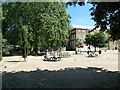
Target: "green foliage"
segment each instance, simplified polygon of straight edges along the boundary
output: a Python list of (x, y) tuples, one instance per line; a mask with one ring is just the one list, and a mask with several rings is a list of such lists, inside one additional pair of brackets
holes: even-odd
[(76, 39), (76, 46), (84, 44), (78, 39)]
[(70, 5), (70, 6), (74, 5), (72, 6), (76, 6), (76, 4), (80, 5), (81, 6), (85, 5), (85, 0), (80, 1), (82, 0), (74, 0), (74, 3), (73, 0), (68, 0), (70, 1), (66, 3), (66, 6)]
[(38, 49), (44, 47), (49, 46), (53, 48), (66, 45), (69, 35), (68, 33), (70, 21), (69, 20), (70, 16), (67, 14), (66, 13), (65, 3), (61, 2), (24, 2), (25, 3), (19, 2), (13, 2), (15, 3), (11, 3), (3, 4), (3, 15), (5, 18), (3, 21), (3, 36), (8, 40), (10, 44), (15, 45), (20, 45), (21, 43), (21, 27), (23, 26), (27, 26), (28, 30), (27, 37), (28, 35), (28, 41), (30, 45), (30, 48), (33, 48), (34, 52), (37, 53)]
[(2, 59), (2, 33), (0, 31), (0, 62)]
[(27, 33), (28, 33), (28, 31), (27, 27), (23, 26), (22, 25), (21, 32), (21, 41), (22, 53), (23, 58), (26, 60), (28, 52), (29, 45)]
[(10, 55), (11, 45), (10, 46), (6, 39), (2, 39), (2, 54), (5, 55)]
[[(92, 2), (90, 3), (94, 6), (89, 10), (91, 10), (91, 14), (93, 18), (92, 19), (97, 23), (95, 24), (97, 28), (100, 27), (101, 29), (101, 31), (105, 31), (105, 30), (109, 31), (110, 37), (111, 38), (113, 39), (111, 40), (119, 40), (120, 38), (120, 28), (119, 30), (120, 22), (120, 2), (108, 2), (110, 3), (106, 2)], [(110, 29), (107, 29), (108, 28)]]
[(92, 44), (91, 40), (92, 42), (92, 34), (88, 33), (90, 34), (86, 34), (85, 41), (86, 46), (87, 45), (91, 45)]
[[(2, 59), (2, 29), (0, 28), (0, 62)], [(2, 16), (2, 4), (0, 2), (0, 22), (1, 23), (1, 19), (3, 19)], [(1, 24), (0, 25), (1, 28)]]
[(87, 34), (85, 39), (85, 43), (88, 45), (92, 45), (92, 46), (101, 48), (106, 46), (107, 41), (108, 39), (104, 33), (102, 32), (96, 32), (92, 34)]
[[(96, 27), (94, 28), (99, 28), (100, 26), (102, 32), (103, 31), (109, 31), (110, 37), (113, 41), (115, 40), (119, 40), (120, 38), (120, 28), (119, 30), (120, 22), (120, 2), (103, 2), (103, 0), (96, 0), (96, 2), (92, 1), (94, 2), (91, 1), (87, 3), (89, 3), (93, 5), (94, 6), (90, 9), (92, 18), (96, 23), (95, 25)], [(79, 5), (82, 6), (85, 4), (85, 0), (82, 1), (84, 2), (80, 2), (80, 0), (77, 0), (73, 2), (69, 2), (68, 1), (67, 6), (70, 5), (70, 6), (72, 5), (76, 6), (77, 3)]]

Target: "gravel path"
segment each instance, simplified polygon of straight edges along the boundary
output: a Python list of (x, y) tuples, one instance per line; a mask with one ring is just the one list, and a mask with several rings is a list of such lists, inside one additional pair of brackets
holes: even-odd
[(0, 71), (12, 72), (25, 71), (33, 71), (38, 69), (45, 70), (45, 69), (52, 70), (58, 70), (70, 67), (80, 67), (84, 68), (91, 67), (96, 67), (106, 69), (112, 71), (118, 71), (118, 51), (106, 51), (108, 52), (104, 52), (98, 57), (96, 57), (88, 58), (86, 53), (79, 54), (75, 55), (75, 54), (70, 57), (66, 58), (62, 58), (62, 60), (57, 62), (49, 61), (43, 61), (44, 57), (42, 56), (28, 56), (27, 61), (28, 62), (22, 62), (24, 61), (22, 57), (20, 56), (4, 57), (3, 56), (3, 60), (0, 63)]
[(105, 88), (118, 87), (119, 85), (118, 78), (120, 77), (120, 73), (116, 71), (118, 71), (118, 52), (116, 51), (106, 51), (108, 52), (103, 52), (101, 56), (100, 57), (96, 57), (88, 58), (86, 53), (84, 53), (76, 55), (72, 55), (71, 57), (67, 58), (62, 58), (62, 60), (57, 62), (49, 61), (43, 61), (43, 56), (28, 56), (27, 61), (28, 62), (23, 62), (23, 58), (19, 56), (8, 57), (4, 57), (2, 61), (0, 63), (0, 71), (3, 72), (3, 79), (2, 77), (3, 83), (3, 88)]

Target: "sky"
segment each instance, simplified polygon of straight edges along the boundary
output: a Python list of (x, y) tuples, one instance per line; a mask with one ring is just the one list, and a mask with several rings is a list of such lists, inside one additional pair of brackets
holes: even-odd
[(67, 13), (70, 14), (71, 18), (70, 21), (71, 21), (70, 25), (77, 25), (90, 26), (94, 26), (95, 23), (92, 19), (91, 21), (92, 16), (90, 14), (89, 9), (93, 6), (90, 4), (86, 4), (83, 6), (76, 5), (76, 7), (74, 6), (68, 6), (67, 9)]

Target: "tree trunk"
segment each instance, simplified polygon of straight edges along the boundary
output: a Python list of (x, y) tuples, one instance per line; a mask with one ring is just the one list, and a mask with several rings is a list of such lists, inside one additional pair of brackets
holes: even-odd
[(26, 58), (24, 58), (24, 61), (26, 61)]
[(34, 47), (34, 48), (33, 50), (36, 56), (38, 53), (38, 47)]
[(38, 42), (39, 44), (38, 40), (35, 40), (34, 42), (33, 51), (36, 56), (38, 53)]
[(96, 47), (94, 47), (95, 49), (95, 53), (96, 51)]
[(110, 40), (108, 43), (108, 50), (110, 50)]
[(0, 62), (2, 59), (2, 32), (0, 30)]

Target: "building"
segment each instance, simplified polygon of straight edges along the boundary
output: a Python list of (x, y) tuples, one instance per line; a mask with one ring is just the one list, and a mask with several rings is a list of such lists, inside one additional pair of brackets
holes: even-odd
[[(76, 42), (75, 44), (76, 39), (78, 39), (83, 42), (85, 41), (85, 37), (88, 32), (89, 34), (89, 30), (90, 31), (95, 27), (86, 26), (76, 25), (72, 25), (72, 30), (70, 30), (70, 32), (68, 33), (70, 33), (68, 45), (68, 49), (73, 50), (75, 50), (76, 46)], [(91, 33), (92, 33), (92, 32), (91, 31)]]
[[(85, 38), (86, 34), (91, 33), (92, 33), (96, 32), (100, 30), (99, 28), (95, 30), (93, 31), (95, 32), (88, 32), (90, 31), (95, 27), (86, 26), (76, 25), (72, 25), (72, 28), (69, 33), (70, 34), (69, 39), (68, 45), (67, 46), (67, 50), (75, 50), (76, 48), (76, 39), (78, 39), (83, 42), (85, 41)], [(108, 46), (108, 47), (101, 48), (107, 50), (111, 50), (120, 49), (120, 40), (116, 41), (113, 41), (115, 42), (109, 41)], [(106, 32), (105, 34), (108, 36), (108, 35)]]

